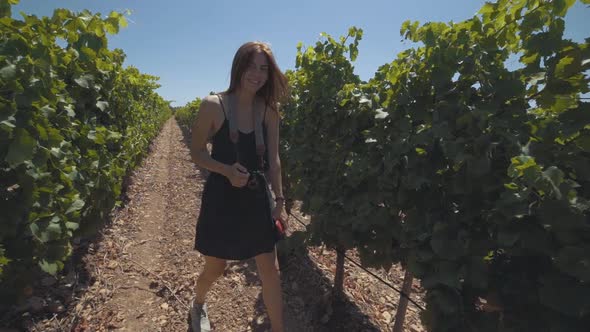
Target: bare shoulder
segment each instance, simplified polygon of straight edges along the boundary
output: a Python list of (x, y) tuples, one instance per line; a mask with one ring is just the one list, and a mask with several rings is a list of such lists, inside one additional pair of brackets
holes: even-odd
[(200, 106), (199, 113), (203, 113), (202, 115), (214, 118), (214, 119), (218, 120), (219, 118), (223, 118), (223, 113), (220, 102), (218, 96), (214, 95), (209, 95), (202, 98)]
[(218, 97), (214, 95), (208, 95), (203, 98), (199, 107), (199, 111), (197, 113), (194, 125), (201, 124), (195, 128), (201, 128), (207, 137), (212, 137), (213, 134), (219, 130), (223, 123), (225, 117), (221, 108), (220, 102)]
[(202, 99), (201, 104), (201, 108), (212, 109), (216, 109), (221, 107), (219, 97), (216, 95), (207, 95)]

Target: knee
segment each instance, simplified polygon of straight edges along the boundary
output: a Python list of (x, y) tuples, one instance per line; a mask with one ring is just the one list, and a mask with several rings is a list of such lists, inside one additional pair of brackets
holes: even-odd
[(205, 267), (201, 275), (201, 278), (203, 278), (211, 280), (215, 280), (220, 277), (224, 273), (226, 265), (224, 264), (217, 264), (214, 266), (205, 266)]

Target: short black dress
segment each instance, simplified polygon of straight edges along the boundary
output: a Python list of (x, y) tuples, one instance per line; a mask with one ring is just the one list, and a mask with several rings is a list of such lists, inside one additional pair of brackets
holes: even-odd
[[(241, 260), (250, 258), (259, 254), (272, 252), (277, 241), (274, 236), (274, 227), (270, 210), (270, 203), (268, 186), (265, 180), (260, 181), (257, 189), (234, 187), (226, 177), (212, 171), (206, 181), (202, 195), (201, 208), (196, 227), (196, 235), (194, 248), (204, 255), (231, 260)], [(212, 137), (212, 150), (211, 157), (219, 162), (230, 165), (236, 162), (235, 144), (230, 140), (228, 115), (224, 109), (225, 120), (222, 126)], [(254, 131), (250, 133), (239, 132), (238, 147), (239, 163), (250, 171), (257, 170), (257, 161), (255, 136)], [(263, 124), (264, 138), (266, 146), (267, 127)], [(263, 164), (268, 165), (268, 153), (263, 156), (267, 161)]]

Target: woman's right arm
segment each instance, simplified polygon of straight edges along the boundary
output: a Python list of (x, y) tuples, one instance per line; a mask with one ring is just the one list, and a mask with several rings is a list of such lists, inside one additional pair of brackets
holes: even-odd
[(192, 125), (191, 146), (190, 150), (192, 161), (197, 165), (210, 171), (229, 177), (231, 170), (231, 166), (224, 164), (213, 159), (207, 150), (207, 143), (210, 133), (215, 130), (214, 120), (217, 115), (219, 105), (218, 105), (207, 97), (202, 100), (195, 120)]

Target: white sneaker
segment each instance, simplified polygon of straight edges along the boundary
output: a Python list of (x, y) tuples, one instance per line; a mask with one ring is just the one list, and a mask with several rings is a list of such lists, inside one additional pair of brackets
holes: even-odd
[(206, 303), (204, 304), (198, 304), (193, 301), (193, 304), (189, 312), (190, 316), (192, 332), (210, 332), (211, 330), (210, 322), (208, 318), (207, 307)]

